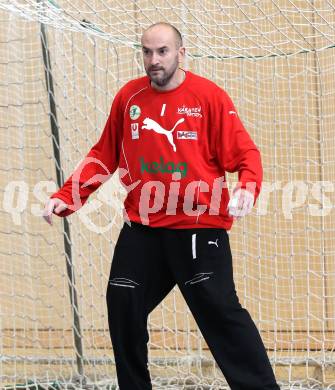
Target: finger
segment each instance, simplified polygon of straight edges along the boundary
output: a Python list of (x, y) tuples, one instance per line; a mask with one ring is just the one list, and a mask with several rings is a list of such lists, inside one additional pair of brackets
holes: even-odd
[(46, 204), (42, 214), (43, 218), (50, 224), (52, 224), (52, 218), (51, 220), (52, 211), (54, 206), (54, 202), (53, 200), (49, 200)]
[(54, 211), (57, 215), (58, 214), (65, 210), (66, 208), (67, 210), (67, 205), (64, 203), (59, 204), (55, 209)]
[(254, 194), (249, 191), (246, 191), (246, 195), (248, 206), (249, 204), (251, 208), (253, 207), (254, 203)]
[(50, 216), (44, 216), (43, 218), (46, 220), (48, 224), (52, 225), (52, 215), (48, 215)]
[(228, 214), (233, 217), (236, 215), (237, 209), (236, 207), (229, 207), (228, 210)]
[(43, 217), (46, 221), (48, 224), (52, 225), (52, 214), (47, 214), (47, 210), (45, 215), (43, 215)]
[(235, 216), (240, 216), (243, 211), (245, 207), (245, 199), (242, 194), (237, 200), (237, 204), (236, 207), (233, 208), (232, 211)]
[(238, 205), (238, 197), (234, 196), (232, 196), (229, 201), (228, 204), (227, 208), (232, 209), (237, 207)]
[(51, 215), (55, 206), (55, 202), (54, 200), (50, 200), (47, 206), (48, 206), (47, 209), (47, 215)]
[(238, 199), (238, 207), (236, 208), (241, 209), (244, 207), (244, 206), (246, 199), (244, 192), (241, 192)]
[(239, 214), (239, 209), (237, 208), (230, 208), (229, 211), (229, 215), (232, 217), (237, 217)]
[(244, 208), (242, 209), (237, 209), (235, 213), (235, 216), (239, 218), (244, 217), (245, 215), (245, 210)]
[(43, 209), (42, 216), (46, 216), (50, 214), (51, 213), (50, 209), (52, 205), (52, 203), (49, 199), (45, 204), (44, 211)]
[(250, 213), (252, 211), (253, 207), (253, 202), (250, 198), (250, 200), (247, 205), (247, 212)]
[(243, 205), (242, 209), (238, 210), (238, 212), (237, 213), (239, 217), (244, 217), (250, 213), (252, 209), (252, 203), (248, 203), (247, 200)]
[(229, 203), (228, 204), (228, 212), (230, 216), (235, 217), (236, 215), (236, 213), (239, 207), (240, 201), (240, 192), (241, 191), (237, 190), (230, 199)]
[(239, 203), (239, 207), (234, 210), (234, 215), (239, 218), (243, 217), (244, 216), (245, 216), (247, 208), (246, 207), (246, 203), (244, 200), (243, 203)]

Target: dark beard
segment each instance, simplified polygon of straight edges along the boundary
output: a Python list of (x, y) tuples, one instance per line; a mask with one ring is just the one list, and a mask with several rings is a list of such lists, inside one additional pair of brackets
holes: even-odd
[[(151, 77), (150, 70), (151, 72), (152, 68), (149, 68), (146, 72), (151, 81), (155, 84), (160, 87), (163, 87), (168, 84), (171, 79), (174, 75), (178, 68), (179, 62), (178, 64), (178, 59), (176, 58), (174, 69), (171, 72), (167, 74), (163, 68), (164, 76), (156, 81), (155, 78)], [(162, 68), (157, 68), (160, 69)]]
[(163, 87), (168, 84), (168, 83), (171, 79), (173, 76), (175, 72), (169, 74), (165, 74), (165, 71), (164, 73), (164, 77), (157, 80), (155, 80), (149, 76), (151, 80), (152, 81), (157, 85), (160, 87)]

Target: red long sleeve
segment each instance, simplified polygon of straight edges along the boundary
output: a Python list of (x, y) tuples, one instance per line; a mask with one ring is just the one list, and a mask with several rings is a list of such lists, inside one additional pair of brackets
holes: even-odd
[(222, 106), (220, 122), (221, 122), (218, 134), (217, 147), (217, 152), (218, 158), (224, 170), (230, 172), (238, 172), (239, 188), (249, 188), (251, 191), (254, 187), (256, 201), (260, 191), (263, 174), (260, 152), (246, 130), (238, 115), (233, 103), (228, 95), (222, 90)]
[(64, 184), (56, 193), (52, 194), (51, 198), (58, 198), (64, 201), (69, 207), (58, 215), (62, 217), (70, 215), (84, 205), (90, 195), (99, 188), (101, 184), (107, 180), (114, 172), (118, 165), (122, 139), (123, 113), (120, 106), (121, 100), (121, 95), (119, 92), (116, 96), (113, 102), (110, 113), (100, 138), (97, 143), (93, 146), (75, 171), (71, 175)]

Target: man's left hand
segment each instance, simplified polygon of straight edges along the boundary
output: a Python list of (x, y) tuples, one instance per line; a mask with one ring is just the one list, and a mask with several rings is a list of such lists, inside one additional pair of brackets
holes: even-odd
[(254, 202), (254, 194), (247, 190), (239, 188), (239, 189), (233, 191), (233, 194), (228, 204), (227, 209), (230, 216), (234, 217), (234, 219), (238, 219), (247, 215), (251, 212)]

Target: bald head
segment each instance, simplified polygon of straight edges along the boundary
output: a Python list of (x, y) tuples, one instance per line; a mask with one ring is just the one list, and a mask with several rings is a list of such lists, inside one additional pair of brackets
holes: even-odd
[(167, 23), (160, 22), (151, 26), (144, 31), (141, 41), (144, 65), (146, 72), (155, 88), (162, 89), (170, 89), (181, 83), (185, 73), (179, 69), (179, 64), (182, 63), (185, 55), (185, 49), (182, 45), (182, 39), (179, 31), (173, 26)]
[(178, 49), (183, 46), (183, 42), (181, 34), (179, 30), (174, 26), (168, 23), (164, 22), (159, 22), (150, 26), (145, 30), (144, 30), (141, 41), (143, 46), (143, 38), (145, 38), (149, 35), (154, 34), (164, 34), (168, 38), (172, 38), (175, 42), (176, 48)]

